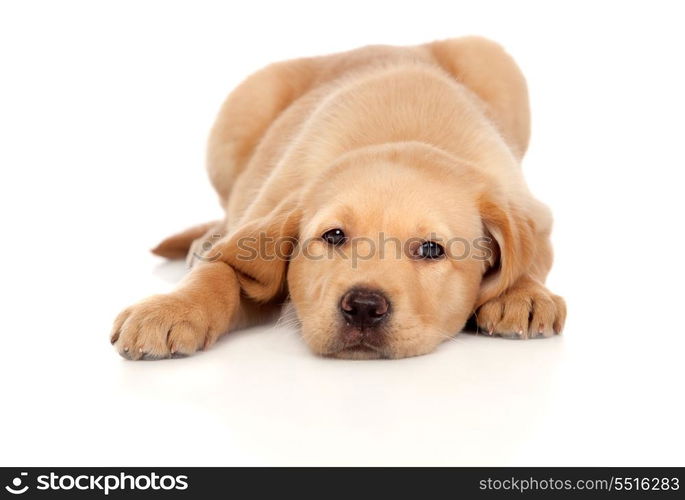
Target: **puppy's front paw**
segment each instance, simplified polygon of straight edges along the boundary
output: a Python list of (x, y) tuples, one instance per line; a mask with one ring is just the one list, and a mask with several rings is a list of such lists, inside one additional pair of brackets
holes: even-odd
[(501, 296), (487, 302), (481, 306), (476, 315), (478, 326), (490, 335), (499, 335), (504, 337), (526, 339), (540, 336), (549, 337), (562, 331), (566, 314), (566, 306), (563, 298), (553, 294), (542, 285), (529, 284), (521, 287), (514, 287)]
[(131, 360), (165, 358), (177, 354), (190, 354), (208, 345), (213, 340), (209, 334), (209, 326), (201, 308), (189, 300), (178, 294), (153, 296), (124, 310), (115, 320), (110, 341), (122, 356)]

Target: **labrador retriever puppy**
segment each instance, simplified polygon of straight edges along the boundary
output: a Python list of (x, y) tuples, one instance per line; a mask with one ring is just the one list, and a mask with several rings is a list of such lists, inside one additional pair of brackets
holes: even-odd
[(428, 353), (460, 331), (472, 315), (483, 333), (519, 338), (548, 337), (561, 332), (565, 317), (565, 301), (545, 288), (544, 281), (552, 263), (550, 210), (529, 193), (519, 165), (529, 142), (529, 106), (525, 80), (512, 58), (498, 45), (484, 38), (464, 37), (409, 47), (371, 46), (339, 54), (277, 62), (252, 75), (230, 94), (220, 110), (208, 144), (208, 172), (226, 214), (223, 220), (194, 227), (162, 242), (153, 252), (169, 258), (188, 256), (193, 268), (173, 293), (150, 297), (124, 310), (116, 319), (110, 339), (120, 354), (131, 360), (189, 354), (212, 345), (225, 332), (270, 318), (287, 299), (292, 304), (304, 339), (314, 353), (339, 358), (400, 358)]

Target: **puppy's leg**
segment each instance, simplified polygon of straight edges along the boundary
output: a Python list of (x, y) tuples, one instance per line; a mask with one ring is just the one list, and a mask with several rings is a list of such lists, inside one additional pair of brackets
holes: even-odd
[(233, 184), (250, 159), (265, 133), (282, 112), (310, 88), (316, 75), (319, 64), (315, 59), (303, 58), (271, 64), (250, 76), (231, 92), (223, 104), (211, 131), (207, 153), (207, 167), (210, 179), (223, 204), (227, 200)]
[(122, 356), (135, 360), (143, 358), (164, 358), (176, 354), (189, 354), (213, 344), (231, 326), (239, 306), (240, 296), (240, 288), (234, 269), (221, 260), (216, 262), (204, 262), (196, 266), (185, 278), (174, 292), (150, 297), (126, 309), (116, 318), (111, 336), (111, 341)]
[(524, 76), (511, 56), (500, 46), (496, 43), (480, 37), (464, 37), (430, 43), (428, 47), (439, 64), (459, 81), (467, 86), (486, 103), (486, 111), (496, 124), (516, 155), (520, 159), (527, 149), (530, 133), (530, 116), (527, 86)]
[(564, 299), (552, 293), (546, 288), (542, 282), (531, 276), (524, 276), (501, 295), (483, 304), (476, 313), (477, 324), (488, 334), (516, 338), (532, 338), (540, 336), (547, 337), (558, 334), (562, 331), (566, 315), (566, 307)]

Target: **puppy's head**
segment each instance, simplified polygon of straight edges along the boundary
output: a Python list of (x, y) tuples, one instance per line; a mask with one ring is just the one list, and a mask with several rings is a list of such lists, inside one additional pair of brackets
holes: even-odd
[[(286, 202), (258, 226), (277, 243), (271, 250), (276, 258), (233, 262), (246, 292), (258, 300), (268, 300), (279, 293), (287, 274), (288, 290), (302, 327), (303, 337), (314, 352), (344, 358), (397, 358), (427, 353), (460, 330), (478, 305), (501, 291), (515, 279), (524, 257), (512, 257), (521, 250), (526, 225), (519, 224), (492, 194), (487, 182), (466, 164), (424, 145), (406, 144), (401, 147), (375, 147), (346, 155), (303, 191), (296, 201)], [(269, 251), (268, 245), (261, 244), (261, 252)]]

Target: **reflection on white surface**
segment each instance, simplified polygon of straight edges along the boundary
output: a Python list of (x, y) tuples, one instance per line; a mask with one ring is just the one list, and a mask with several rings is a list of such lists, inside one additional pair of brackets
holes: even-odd
[(178, 283), (184, 275), (188, 272), (188, 268), (183, 260), (175, 260), (171, 261), (167, 260), (161, 260), (153, 269), (153, 274), (165, 282), (172, 284), (172, 285)]
[(227, 336), (213, 349), (196, 357), (159, 363), (123, 364), (121, 371), (121, 387), (129, 393), (164, 406), (178, 404), (178, 394), (189, 394), (196, 410), (208, 413), (232, 431), (235, 445), (266, 463), (336, 463), (341, 464), (478, 462), (511, 459), (511, 453), (530, 438), (530, 430), (546, 415), (562, 344), (561, 339), (528, 344), (466, 335), (446, 344), (434, 355), (395, 361), (349, 361), (324, 359), (312, 356), (293, 331), (259, 328)]

